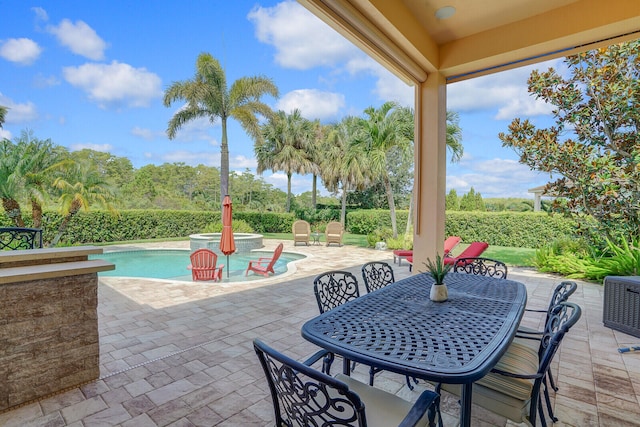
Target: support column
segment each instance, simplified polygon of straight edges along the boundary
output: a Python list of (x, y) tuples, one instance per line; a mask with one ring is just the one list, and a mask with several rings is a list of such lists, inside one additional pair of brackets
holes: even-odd
[(414, 193), (415, 206), (414, 237), (414, 272), (424, 271), (423, 263), (429, 258), (433, 259), (437, 253), (442, 255), (445, 236), (446, 159), (446, 80), (440, 73), (432, 72), (425, 82), (416, 84), (415, 131), (415, 160)]

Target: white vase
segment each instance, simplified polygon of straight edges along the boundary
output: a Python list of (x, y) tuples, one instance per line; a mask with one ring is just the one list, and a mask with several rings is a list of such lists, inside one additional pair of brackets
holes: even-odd
[(446, 284), (432, 284), (430, 291), (430, 299), (435, 302), (442, 302), (448, 300), (448, 290)]

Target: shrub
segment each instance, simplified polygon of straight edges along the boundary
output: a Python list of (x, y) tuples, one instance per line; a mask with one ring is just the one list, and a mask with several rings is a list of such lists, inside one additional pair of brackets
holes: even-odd
[[(232, 228), (234, 233), (254, 233), (254, 231), (250, 224), (245, 221), (241, 219), (232, 221)], [(223, 228), (222, 222), (214, 222), (216, 223), (211, 223), (207, 225), (203, 231), (203, 233), (221, 233)]]

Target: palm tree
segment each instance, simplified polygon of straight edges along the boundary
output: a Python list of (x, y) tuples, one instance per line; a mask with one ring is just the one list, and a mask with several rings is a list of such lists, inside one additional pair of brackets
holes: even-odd
[(452, 156), (451, 159), (452, 164), (460, 161), (464, 153), (464, 149), (462, 145), (462, 130), (459, 124), (459, 115), (457, 112), (449, 110), (446, 114), (446, 144)]
[(101, 207), (107, 209), (114, 214), (118, 214), (111, 202), (114, 200), (114, 193), (104, 176), (89, 162), (76, 162), (70, 161), (66, 163), (68, 167), (65, 172), (65, 176), (56, 178), (53, 184), (54, 188), (60, 191), (59, 200), (61, 211), (64, 217), (53, 240), (49, 246), (54, 248), (57, 244), (67, 228), (69, 223), (81, 209), (89, 211), (92, 205), (96, 204)]
[(294, 109), (292, 113), (288, 115), (283, 111), (279, 111), (262, 126), (263, 132), (263, 141), (254, 146), (258, 162), (257, 173), (262, 174), (266, 169), (270, 169), (274, 172), (279, 171), (285, 172), (287, 176), (287, 196), (286, 211), (290, 212), (291, 202), (291, 180), (293, 173), (303, 174), (312, 173), (318, 171), (309, 154), (309, 145), (313, 137), (313, 126), (311, 122), (303, 117), (299, 109)]
[(4, 123), (6, 119), (6, 115), (8, 111), (8, 108), (4, 106), (0, 106), (0, 128), (2, 128)]
[(257, 142), (261, 139), (258, 115), (270, 118), (272, 111), (267, 105), (260, 101), (261, 97), (268, 94), (274, 97), (278, 97), (278, 90), (272, 80), (263, 76), (243, 77), (237, 80), (228, 89), (225, 71), (217, 60), (207, 53), (203, 53), (198, 56), (196, 63), (196, 72), (193, 79), (172, 83), (165, 93), (164, 104), (167, 108), (176, 100), (187, 101), (185, 105), (177, 111), (168, 123), (167, 134), (170, 139), (174, 138), (177, 132), (184, 124), (195, 119), (206, 117), (212, 124), (218, 117), (221, 122), (222, 131), (221, 146), (221, 172), (220, 189), (221, 201), (228, 192), (229, 182), (229, 156), (227, 132), (227, 119), (231, 117), (239, 121), (244, 130)]
[(369, 181), (367, 172), (368, 168), (366, 164), (367, 158), (352, 146), (351, 142), (355, 140), (355, 134), (358, 130), (358, 119), (354, 117), (346, 117), (338, 124), (331, 127), (321, 147), (322, 159), (320, 165), (322, 179), (325, 186), (328, 190), (335, 192), (342, 190), (341, 197), (341, 223), (344, 227), (346, 220), (346, 204), (348, 191), (363, 188)]
[(369, 107), (363, 112), (369, 117), (360, 120), (361, 130), (354, 141), (354, 148), (367, 154), (369, 171), (372, 177), (381, 179), (384, 186), (390, 211), (393, 237), (397, 239), (397, 226), (394, 197), (389, 172), (387, 157), (393, 149), (398, 149), (401, 155), (411, 155), (410, 150), (413, 137), (413, 115), (410, 109), (400, 106), (394, 102), (386, 102), (379, 108)]
[(0, 196), (4, 210), (15, 226), (20, 227), (25, 226), (22, 216), (21, 207), (18, 201), (24, 189), (24, 178), (23, 174), (25, 159), (23, 155), (25, 148), (24, 144), (14, 144), (7, 139), (0, 140)]

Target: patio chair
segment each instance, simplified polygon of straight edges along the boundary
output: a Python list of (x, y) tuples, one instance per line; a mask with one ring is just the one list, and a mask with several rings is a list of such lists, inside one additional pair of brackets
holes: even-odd
[(488, 243), (483, 242), (474, 241), (456, 257), (445, 257), (444, 260), (445, 264), (455, 265), (458, 259), (463, 258), (473, 258), (478, 257), (489, 247)]
[[(352, 273), (345, 271), (328, 271), (317, 276), (314, 280), (314, 292), (319, 310), (321, 314), (356, 298), (360, 296), (358, 284), (356, 277)], [(334, 357), (333, 353), (328, 353), (325, 357), (323, 367), (323, 372), (329, 374)], [(350, 369), (354, 369), (355, 363)]]
[(217, 266), (217, 254), (209, 249), (205, 248), (201, 248), (193, 252), (190, 256), (191, 264), (187, 267), (192, 273), (192, 281), (220, 281), (222, 278), (222, 272), (225, 264)]
[(394, 274), (392, 268), (388, 263), (376, 261), (372, 261), (364, 264), (361, 269), (364, 282), (368, 293), (369, 293), (395, 282)]
[[(553, 307), (562, 302), (567, 301), (569, 297), (577, 290), (577, 284), (572, 281), (564, 281), (555, 287), (548, 307), (546, 310), (542, 309), (537, 309), (525, 308), (525, 312), (542, 313), (546, 313), (545, 324), (547, 323), (552, 311)], [(544, 335), (544, 331), (540, 331), (522, 326), (520, 326), (517, 332), (517, 337), (531, 339), (537, 337), (540, 339)], [(547, 373), (550, 386), (556, 393), (559, 389), (554, 380), (550, 369)], [(548, 391), (545, 387), (545, 398), (549, 400)], [(554, 419), (553, 413), (550, 410), (550, 417)]]
[(282, 253), (283, 249), (283, 243), (280, 243), (276, 248), (272, 257), (261, 257), (257, 260), (253, 260), (249, 262), (245, 275), (246, 276), (248, 275), (249, 271), (253, 271), (254, 273), (264, 275), (262, 276), (268, 277), (270, 273), (275, 274), (274, 266), (277, 261)]
[(508, 271), (507, 265), (500, 261), (488, 258), (478, 257), (462, 258), (457, 256), (453, 269), (454, 272), (458, 272), (477, 275), (487, 276), (497, 278), (506, 279)]
[(326, 244), (328, 246), (333, 243), (342, 246), (342, 239), (344, 230), (340, 222), (333, 221), (328, 223), (325, 230)]
[[(449, 236), (445, 241), (443, 247), (443, 251), (444, 257), (450, 256), (450, 252), (461, 242), (461, 238), (457, 236)], [(398, 249), (393, 251), (394, 259), (394, 263), (396, 263), (396, 259), (399, 266), (403, 258), (411, 257), (411, 261), (410, 266), (412, 263), (413, 250)], [(411, 266), (410, 269), (411, 272)]]
[[(574, 303), (563, 302), (553, 307), (548, 320), (541, 340), (531, 340), (516, 338), (490, 373), (473, 384), (473, 403), (518, 423), (528, 422), (535, 427), (538, 416), (543, 427), (547, 425), (542, 399), (541, 391), (547, 387), (546, 376), (553, 358), (564, 336), (579, 319), (581, 315), (581, 308)], [(437, 384), (436, 391), (444, 390), (459, 395), (460, 387), (453, 384)], [(546, 410), (551, 411), (550, 402), (545, 393)]]
[(303, 220), (298, 220), (293, 223), (292, 227), (292, 231), (294, 239), (294, 247), (298, 243), (303, 243), (308, 246), (311, 233), (310, 225), (307, 221)]
[(253, 344), (268, 382), (274, 409), (276, 426), (307, 426), (352, 425), (377, 427), (402, 426), (435, 426), (435, 420), (439, 403), (439, 395), (430, 390), (425, 390), (413, 404), (391, 393), (367, 385), (342, 374), (338, 374), (335, 378), (316, 370), (310, 366), (322, 357), (325, 351), (321, 350), (302, 364), (277, 351), (256, 339)]

